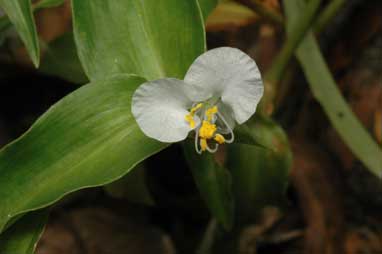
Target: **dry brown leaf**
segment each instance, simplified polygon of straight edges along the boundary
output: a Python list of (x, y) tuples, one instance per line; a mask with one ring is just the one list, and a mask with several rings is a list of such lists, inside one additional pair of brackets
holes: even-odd
[(234, 2), (223, 2), (217, 6), (215, 10), (211, 13), (207, 20), (206, 26), (206, 30), (210, 32), (233, 30), (237, 29), (241, 27), (246, 26), (255, 22), (258, 20), (258, 16), (251, 10), (241, 5)]

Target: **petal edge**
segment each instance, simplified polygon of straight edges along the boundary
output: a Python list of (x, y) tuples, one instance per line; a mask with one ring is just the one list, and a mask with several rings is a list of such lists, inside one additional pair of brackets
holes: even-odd
[[(132, 99), (132, 112), (139, 126), (145, 135), (151, 138), (168, 143), (177, 142), (185, 139), (192, 129), (185, 120), (185, 116), (189, 113), (188, 110), (192, 105), (192, 87), (188, 86), (181, 80), (173, 78), (166, 78), (147, 82), (141, 85), (135, 92)], [(199, 119), (195, 118), (198, 124)]]
[(260, 72), (254, 60), (239, 49), (228, 47), (222, 47), (208, 51), (196, 59), (188, 71), (185, 77), (185, 82), (197, 88), (205, 91), (206, 96), (217, 96), (221, 97), (223, 103), (230, 107), (233, 113), (236, 122), (240, 124), (248, 120), (255, 112), (258, 104), (263, 94), (264, 90)]

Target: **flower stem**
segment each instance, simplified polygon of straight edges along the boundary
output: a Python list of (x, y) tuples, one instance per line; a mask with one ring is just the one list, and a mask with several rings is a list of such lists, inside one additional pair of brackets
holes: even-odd
[(314, 23), (313, 27), (315, 34), (320, 34), (323, 30), (329, 23), (336, 14), (339, 9), (346, 3), (346, 0), (332, 0), (327, 6), (320, 14), (316, 21)]
[[(332, 0), (320, 14), (313, 24), (313, 30), (316, 35), (319, 35), (325, 28), (329, 24), (332, 19), (337, 13), (340, 8), (346, 3), (346, 0)], [(296, 63), (291, 66), (293, 67), (288, 67), (288, 73), (284, 74), (282, 82), (278, 85), (283, 87), (277, 88), (277, 94), (274, 99), (273, 104), (274, 102), (274, 110), (275, 112), (282, 102), (283, 103), (284, 99), (287, 95), (289, 90), (292, 83), (292, 79), (293, 75), (297, 70), (298, 65)]]

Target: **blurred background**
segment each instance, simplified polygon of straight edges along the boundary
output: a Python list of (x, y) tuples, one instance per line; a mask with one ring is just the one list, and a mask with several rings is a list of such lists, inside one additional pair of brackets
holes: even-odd
[[(296, 59), (287, 62), (277, 86), (269, 85), (274, 89), (271, 109), (273, 118), (287, 133), (293, 157), (287, 190), (283, 198), (268, 198), (272, 191), (281, 187), (275, 184), (259, 191), (265, 192), (264, 196), (256, 194), (258, 199), (255, 207), (241, 210), (237, 215), (239, 223), (230, 233), (218, 233), (216, 222), (210, 219), (208, 211), (196, 188), (180, 147), (172, 146), (149, 159), (139, 170), (106, 187), (84, 190), (66, 197), (52, 208), (50, 218), (37, 249), (37, 254), (90, 254), (123, 253), (146, 254), (195, 253), (209, 245), (213, 253), (276, 253), (280, 254), (307, 253), (382, 253), (382, 182), (369, 172), (345, 144), (312, 93), (312, 79), (308, 81)], [(35, 70), (15, 30), (4, 23), (4, 15), (0, 18), (0, 147), (10, 142), (27, 130), (38, 117), (57, 101), (87, 82), (76, 53), (72, 32), (70, 3), (66, 1), (59, 6), (35, 11), (35, 16), (42, 47), (41, 69)], [(353, 111), (376, 142), (382, 146), (382, 0), (343, 0), (322, 24), (312, 25), (326, 62), (339, 89)], [(285, 44), (285, 12), (279, 0), (237, 0), (221, 2), (208, 18), (206, 24), (208, 48), (228, 46), (240, 48), (254, 58), (263, 74), (269, 73), (278, 54)], [(275, 157), (259, 153), (259, 160), (276, 161)], [(236, 194), (239, 200), (246, 195), (246, 190), (236, 187)], [(224, 150), (216, 155), (220, 160), (225, 161)], [(335, 1), (323, 1), (322, 8)], [(279, 167), (281, 162), (263, 168)], [(320, 84), (319, 73), (313, 84)], [(262, 185), (254, 180), (253, 185)], [(268, 173), (259, 171), (260, 176)]]

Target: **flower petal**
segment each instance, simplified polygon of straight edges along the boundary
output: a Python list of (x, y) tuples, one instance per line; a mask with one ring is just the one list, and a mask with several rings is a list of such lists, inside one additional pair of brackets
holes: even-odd
[[(144, 83), (136, 90), (132, 98), (132, 112), (139, 126), (144, 133), (147, 136), (163, 142), (175, 142), (184, 140), (192, 129), (186, 121), (185, 116), (189, 113), (188, 110), (193, 104), (192, 95), (192, 87), (184, 83), (184, 81), (172, 78), (167, 78)], [(201, 121), (196, 115), (194, 118), (197, 127)]]
[(223, 103), (229, 106), (233, 112), (235, 120), (240, 124), (248, 120), (250, 116), (254, 114), (257, 106), (263, 94), (263, 84), (260, 72), (254, 60), (238, 49), (227, 47), (222, 47), (208, 51), (196, 59), (188, 71), (185, 77), (185, 82), (204, 90), (205, 94), (205, 98), (216, 97), (221, 97)]

